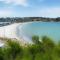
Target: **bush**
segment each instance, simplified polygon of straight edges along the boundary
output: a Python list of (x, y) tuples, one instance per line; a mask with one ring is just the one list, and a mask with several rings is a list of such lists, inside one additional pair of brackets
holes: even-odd
[(7, 50), (8, 52), (7, 53), (10, 58), (11, 56), (13, 60), (15, 60), (15, 59), (19, 54), (20, 58), (22, 56), (22, 52), (23, 50), (19, 43), (15, 41), (8, 41), (7, 44)]
[(35, 36), (37, 35), (33, 36), (32, 37), (32, 41), (36, 44), (40, 43), (39, 42), (39, 36)]
[[(5, 46), (1, 48), (0, 49), (0, 60), (60, 60), (60, 42), (58, 43), (57, 44), (52, 41), (52, 39), (48, 38), (50, 37), (44, 36), (42, 38), (42, 42), (39, 41), (39, 37), (38, 36), (34, 36), (33, 39), (35, 44), (25, 46), (21, 46), (20, 43), (19, 43), (16, 41), (7, 40), (7, 42)], [(36, 42), (37, 40), (37, 44)]]

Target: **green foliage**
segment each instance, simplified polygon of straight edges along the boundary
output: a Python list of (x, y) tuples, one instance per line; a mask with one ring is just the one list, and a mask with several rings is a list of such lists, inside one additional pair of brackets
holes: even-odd
[(42, 38), (42, 42), (39, 41), (39, 37), (37, 36), (33, 36), (32, 38), (34, 43), (36, 44), (28, 45), (26, 46), (28, 47), (24, 47), (20, 45), (21, 44), (16, 41), (12, 41), (9, 39), (10, 40), (7, 39), (6, 45), (4, 47), (0, 48), (0, 60), (60, 60), (60, 42), (56, 44), (57, 43), (54, 43), (52, 39), (46, 36), (43, 36)]
[(23, 51), (21, 46), (20, 45), (17, 41), (10, 41), (10, 39), (7, 43), (8, 47), (8, 52), (9, 56), (11, 56), (14, 60), (17, 56), (18, 54), (21, 58), (22, 52)]
[(42, 39), (42, 41), (44, 45), (46, 48), (46, 49), (50, 49), (54, 48), (55, 45), (54, 44), (53, 40), (46, 36), (43, 36)]
[(0, 48), (0, 60), (4, 60), (4, 52), (2, 48)]
[(35, 36), (37, 35), (33, 36), (32, 37), (32, 41), (36, 44), (40, 43), (39, 42), (39, 36)]

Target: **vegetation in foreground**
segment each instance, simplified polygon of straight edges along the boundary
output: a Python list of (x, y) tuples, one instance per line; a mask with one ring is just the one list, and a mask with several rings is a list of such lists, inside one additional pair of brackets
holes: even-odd
[(6, 44), (5, 45), (5, 46), (0, 48), (0, 60), (60, 60), (60, 42), (56, 44), (56, 43), (53, 42), (53, 40), (46, 36), (44, 36), (42, 37), (42, 41), (39, 41), (39, 37), (37, 36), (33, 36), (32, 39), (34, 43), (35, 44), (29, 45), (26, 46), (28, 47), (22, 47), (19, 43), (15, 41), (7, 40)]

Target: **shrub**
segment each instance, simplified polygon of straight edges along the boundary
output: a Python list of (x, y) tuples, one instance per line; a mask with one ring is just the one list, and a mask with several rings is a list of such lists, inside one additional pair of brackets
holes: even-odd
[(12, 57), (13, 60), (19, 55), (21, 57), (22, 56), (22, 52), (23, 50), (19, 43), (15, 41), (8, 41), (7, 43), (8, 49), (7, 47), (8, 53), (7, 52), (8, 56)]
[(36, 44), (40, 43), (39, 42), (39, 36), (35, 35), (36, 36), (32, 36), (32, 41)]

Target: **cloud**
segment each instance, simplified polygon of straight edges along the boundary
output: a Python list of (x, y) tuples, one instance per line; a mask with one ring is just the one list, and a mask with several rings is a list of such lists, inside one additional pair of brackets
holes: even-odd
[(27, 0), (0, 0), (1, 1), (5, 3), (6, 4), (11, 4), (18, 5), (27, 6), (28, 4), (27, 5)]
[(12, 11), (8, 10), (0, 10), (0, 17), (8, 17), (12, 15)]
[(37, 13), (41, 16), (46, 17), (59, 17), (60, 15), (60, 8), (43, 8), (45, 9), (41, 9), (39, 13)]

